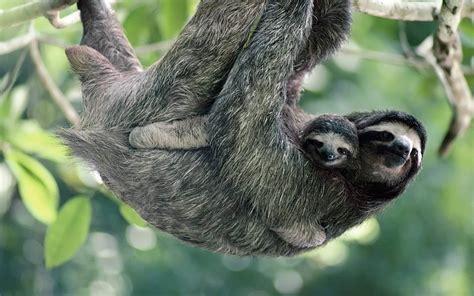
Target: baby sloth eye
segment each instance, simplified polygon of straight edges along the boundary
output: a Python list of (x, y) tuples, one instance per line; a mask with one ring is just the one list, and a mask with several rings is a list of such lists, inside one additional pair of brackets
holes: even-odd
[(344, 148), (338, 148), (337, 151), (339, 154), (344, 155), (350, 155), (350, 151), (348, 149)]
[(381, 132), (379, 136), (380, 136), (380, 140), (385, 141), (391, 141), (395, 138), (394, 137), (390, 132), (383, 131), (385, 132)]
[(324, 146), (324, 143), (320, 141), (313, 139), (311, 139), (307, 140), (312, 144), (318, 148), (320, 148)]
[(416, 149), (412, 149), (414, 150), (411, 152), (412, 157), (418, 157), (418, 151)]

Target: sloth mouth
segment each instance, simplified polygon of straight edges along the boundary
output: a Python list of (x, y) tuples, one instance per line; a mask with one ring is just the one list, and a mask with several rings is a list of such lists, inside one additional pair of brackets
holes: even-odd
[(328, 167), (336, 167), (340, 165), (341, 164), (341, 160), (340, 158), (336, 158), (338, 159), (330, 160), (322, 159), (322, 162)]
[(404, 165), (408, 159), (408, 155), (406, 155), (397, 151), (395, 151), (391, 149), (386, 149), (384, 154), (385, 156), (385, 165), (390, 168), (398, 167)]

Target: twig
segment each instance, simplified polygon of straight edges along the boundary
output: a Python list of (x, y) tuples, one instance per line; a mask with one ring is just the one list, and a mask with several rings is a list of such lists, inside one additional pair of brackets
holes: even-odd
[(73, 125), (79, 125), (79, 117), (75, 110), (55, 83), (48, 72), (41, 58), (37, 41), (30, 42), (30, 54), (37, 71), (39, 77), (41, 81), (44, 85), (46, 89), (50, 94), (52, 99), (58, 107), (62, 112), (67, 120)]
[(45, 17), (48, 19), (52, 26), (58, 29), (61, 29), (67, 27), (80, 21), (80, 12), (76, 11), (66, 16), (67, 17), (60, 18), (60, 12), (56, 10), (52, 10), (54, 11), (49, 11), (45, 13)]
[(38, 0), (6, 10), (2, 11), (0, 9), (0, 28), (8, 27), (22, 23), (36, 18), (46, 14), (49, 11), (58, 11), (63, 9), (77, 2), (77, 0)]
[[(409, 21), (434, 21), (441, 10), (441, 5), (442, 1), (420, 2), (422, 1), (399, 1), (377, 0), (352, 0), (353, 8), (359, 11), (367, 14), (384, 18)], [(459, 15), (463, 17), (472, 17), (474, 10), (474, 5), (472, 1), (469, 1), (464, 7), (462, 11)]]

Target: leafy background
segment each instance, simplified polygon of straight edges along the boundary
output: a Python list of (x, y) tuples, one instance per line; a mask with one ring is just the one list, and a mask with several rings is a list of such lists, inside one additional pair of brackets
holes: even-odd
[[(67, 157), (65, 150), (52, 135), (56, 129), (69, 126), (37, 78), (34, 67), (26, 51), (21, 50), (0, 57), (0, 87), (12, 86), (0, 95), (0, 295), (247, 295), (258, 296), (282, 294), (317, 295), (473, 295), (474, 213), (473, 195), (474, 189), (474, 133), (470, 129), (446, 159), (437, 158), (436, 151), (451, 116), (442, 88), (432, 71), (393, 65), (388, 61), (363, 60), (360, 55), (340, 53), (333, 59), (318, 67), (308, 79), (302, 103), (306, 110), (315, 113), (345, 113), (357, 110), (384, 109), (398, 109), (412, 113), (425, 123), (429, 134), (429, 142), (424, 160), (424, 169), (405, 194), (375, 219), (370, 220), (320, 249), (294, 258), (240, 258), (211, 253), (188, 246), (165, 234), (144, 225), (131, 209), (122, 204), (97, 184), (97, 178), (83, 165)], [(192, 13), (197, 0), (159, 0), (153, 1), (120, 1), (116, 6), (119, 18), (145, 66), (150, 65), (163, 54), (163, 49), (147, 54), (139, 46), (159, 42), (165, 49)], [(355, 13), (350, 47), (401, 54), (399, 22), (380, 19)], [(54, 80), (79, 111), (81, 107), (79, 83), (70, 71), (62, 48), (41, 43), (41, 55)], [(33, 29), (45, 36), (52, 36), (71, 44), (79, 43), (82, 27), (77, 24), (61, 31), (55, 30), (42, 18), (33, 22)], [(415, 46), (434, 30), (433, 23), (408, 23), (406, 30), (410, 43)], [(474, 51), (474, 27), (465, 19), (461, 25), (466, 65), (471, 62)], [(20, 26), (0, 32), (3, 41), (27, 32), (29, 26)], [(15, 6), (24, 1), (6, 1), (0, 2), (0, 9)], [(469, 75), (469, 82), (473, 90), (474, 77)]]

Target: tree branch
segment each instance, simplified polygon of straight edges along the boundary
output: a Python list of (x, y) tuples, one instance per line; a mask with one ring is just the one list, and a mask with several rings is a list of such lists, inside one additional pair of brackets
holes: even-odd
[(2, 11), (0, 9), (0, 28), (16, 25), (36, 18), (44, 15), (50, 11), (58, 11), (63, 9), (77, 2), (77, 0), (37, 0), (32, 2), (6, 10)]
[(445, 156), (449, 151), (453, 142), (458, 136), (462, 136), (469, 127), (472, 119), (473, 111), (472, 113), (473, 106), (472, 95), (462, 70), (462, 46), (459, 35), (457, 30), (461, 19), (461, 10), (465, 0), (444, 0), (439, 18), (439, 25), (433, 39), (433, 53), (436, 58), (438, 67), (434, 67), (437, 72), (443, 71), (437, 75), (444, 78), (441, 79), (445, 88), (450, 105), (453, 111), (452, 117), (449, 129), (443, 140), (439, 151), (440, 155)]
[(37, 41), (30, 42), (30, 54), (37, 71), (38, 76), (51, 96), (51, 97), (54, 102), (62, 112), (67, 120), (73, 125), (78, 125), (80, 121), (79, 122), (79, 117), (75, 110), (58, 87), (53, 80), (47, 70), (41, 58)]
[(417, 52), (427, 60), (432, 66), (443, 85), (450, 105), (453, 113), (450, 125), (448, 130), (439, 149), (439, 153), (442, 157), (447, 155), (453, 143), (456, 138), (463, 135), (469, 127), (474, 113), (474, 105), (471, 92), (464, 75), (462, 65), (462, 47), (457, 29), (461, 18), (460, 9), (463, 4), (463, 0), (444, 0), (439, 17), (439, 22), (438, 27), (433, 37), (428, 38), (418, 47)]
[(70, 14), (63, 18), (60, 18), (60, 12), (58, 11), (52, 10), (54, 11), (49, 11), (45, 13), (45, 16), (49, 21), (52, 25), (54, 27), (58, 29), (61, 29), (71, 25), (79, 22), (80, 20), (80, 12), (76, 11)]
[[(380, 0), (352, 0), (353, 8), (359, 11), (367, 14), (384, 18), (408, 21), (435, 21), (441, 10), (442, 2), (440, 0), (428, 2), (415, 1), (411, 2)], [(472, 17), (474, 10), (474, 4), (470, 0), (461, 11), (460, 16), (465, 17)]]

